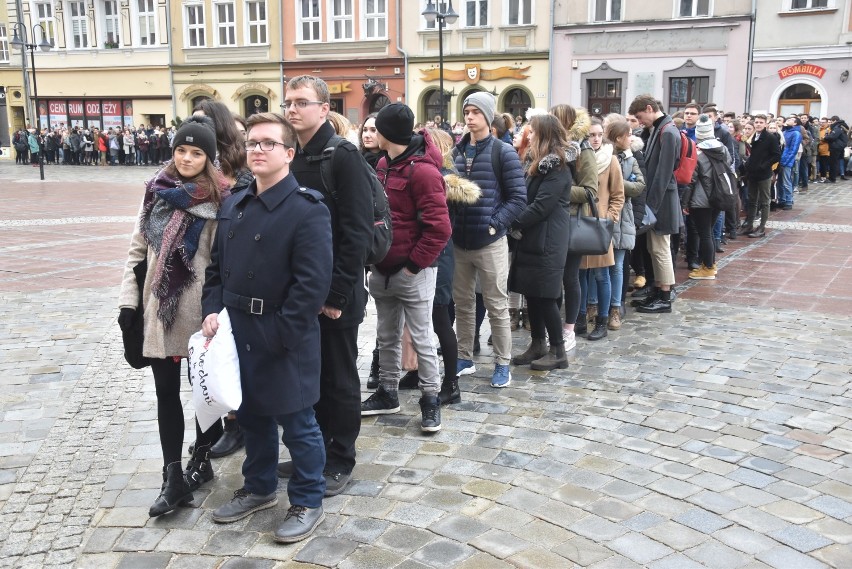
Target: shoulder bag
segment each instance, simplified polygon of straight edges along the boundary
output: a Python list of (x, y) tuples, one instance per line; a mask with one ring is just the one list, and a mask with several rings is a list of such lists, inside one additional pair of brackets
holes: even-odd
[(588, 216), (582, 215), (582, 204), (579, 205), (577, 215), (570, 215), (568, 230), (568, 251), (573, 254), (586, 255), (601, 255), (607, 253), (612, 242), (614, 227), (613, 221), (608, 218), (600, 218), (597, 212), (596, 200), (588, 189), (586, 189), (587, 201), (594, 216)]

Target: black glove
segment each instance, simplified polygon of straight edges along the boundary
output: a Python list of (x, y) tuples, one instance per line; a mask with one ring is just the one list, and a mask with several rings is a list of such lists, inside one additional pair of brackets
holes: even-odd
[(120, 313), (118, 317), (118, 325), (122, 331), (128, 331), (132, 326), (135, 320), (136, 316), (136, 310), (132, 308), (125, 307), (120, 309)]

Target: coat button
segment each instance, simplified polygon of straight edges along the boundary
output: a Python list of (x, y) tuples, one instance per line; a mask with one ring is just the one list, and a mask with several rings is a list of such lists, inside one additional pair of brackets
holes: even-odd
[(228, 277), (230, 274), (230, 269), (225, 269), (224, 273), (225, 277)]
[(241, 218), (243, 217), (243, 213), (241, 210), (238, 214), (238, 218), (242, 219)]
[(249, 271), (247, 275), (247, 276), (249, 279), (253, 279), (254, 275), (253, 271)]
[(261, 235), (260, 234), (256, 234), (255, 237), (255, 241), (260, 241), (261, 237)]
[(250, 352), (251, 351), (251, 347), (250, 344), (246, 344), (246, 351)]
[(228, 239), (233, 238), (234, 233), (232, 232), (234, 231), (229, 231), (228, 234)]

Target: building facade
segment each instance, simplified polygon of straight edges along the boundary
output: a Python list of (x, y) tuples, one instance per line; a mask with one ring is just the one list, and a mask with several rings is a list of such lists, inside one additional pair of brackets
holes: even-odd
[(714, 103), (724, 110), (742, 110), (746, 103), (746, 83), (751, 25), (751, 0), (667, 0), (656, 2), (634, 2), (619, 0), (596, 0), (572, 2), (556, 2), (552, 58), (553, 102), (584, 106), (594, 114), (624, 113), (635, 95), (649, 93), (659, 98), (667, 112), (678, 112), (687, 102)]
[(753, 73), (751, 83), (751, 108), (783, 115), (806, 112), (814, 116), (828, 116), (837, 115), (848, 119), (852, 114), (852, 90), (849, 79), (852, 68), (852, 9), (848, 0), (757, 0), (758, 10), (755, 39)]
[(404, 51), (409, 54), (407, 79), (409, 94), (407, 104), (414, 109), (418, 121), (424, 122), (440, 115), (450, 122), (463, 121), (462, 106), (465, 96), (477, 91), (489, 91), (497, 96), (497, 111), (521, 116), (530, 107), (546, 108), (548, 104), (549, 68), (549, 53), (551, 37), (551, 3), (540, 0), (459, 0), (455, 2), (438, 2), (439, 11), (445, 12), (452, 6), (459, 15), (457, 22), (444, 28), (443, 38), (444, 90), (443, 102), (439, 88), (440, 70), (438, 23), (429, 24), (421, 14), (428, 4), (426, 0), (406, 0), (401, 35)]

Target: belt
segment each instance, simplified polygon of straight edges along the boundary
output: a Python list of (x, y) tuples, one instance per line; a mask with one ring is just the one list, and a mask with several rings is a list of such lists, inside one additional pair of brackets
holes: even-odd
[(223, 293), (223, 302), (226, 307), (240, 310), (253, 315), (261, 315), (266, 313), (275, 312), (280, 306), (280, 304), (274, 304), (264, 301), (264, 299), (244, 296), (233, 293), (226, 290)]

